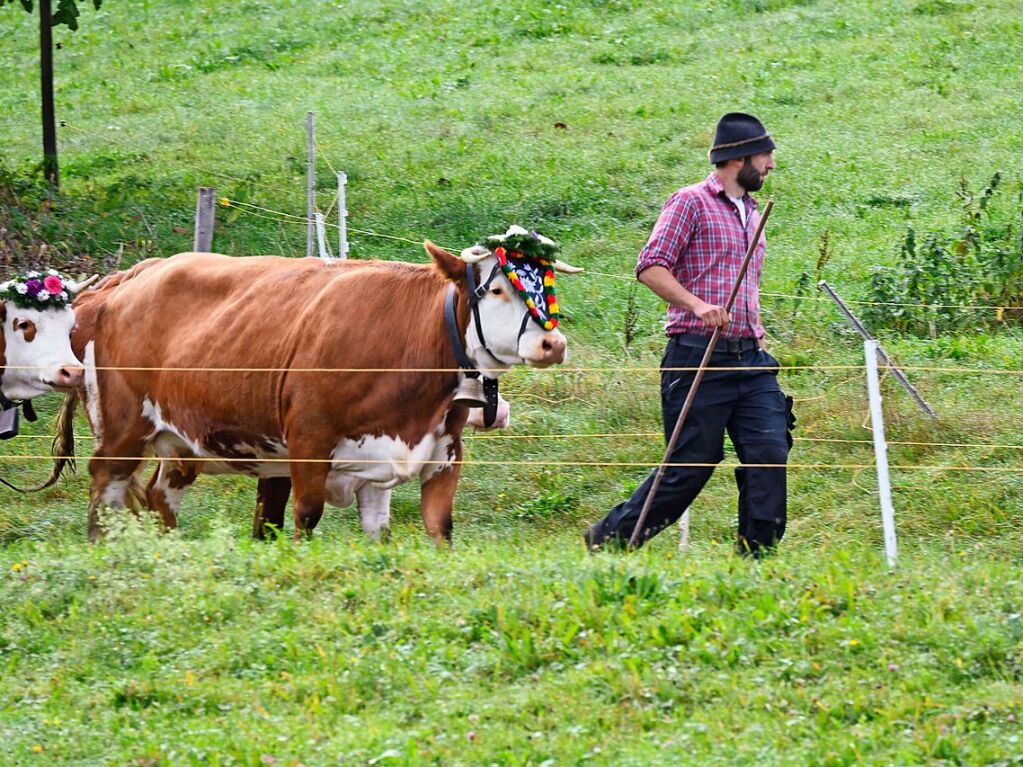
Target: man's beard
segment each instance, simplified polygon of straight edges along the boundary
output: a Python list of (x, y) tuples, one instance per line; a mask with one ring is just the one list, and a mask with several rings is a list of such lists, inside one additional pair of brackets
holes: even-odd
[(748, 192), (755, 192), (762, 188), (764, 180), (760, 172), (754, 167), (749, 158), (746, 158), (745, 162), (736, 177), (737, 182)]

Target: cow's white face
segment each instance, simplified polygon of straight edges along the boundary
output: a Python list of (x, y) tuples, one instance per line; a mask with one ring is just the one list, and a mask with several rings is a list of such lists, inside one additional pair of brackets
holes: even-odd
[(38, 310), (18, 307), (9, 301), (0, 301), (0, 321), (3, 327), (0, 361), (3, 365), (3, 374), (0, 380), (0, 387), (7, 398), (14, 400), (30, 399), (56, 389), (65, 390), (79, 386), (83, 379), (83, 368), (71, 349), (70, 337), (75, 321), (73, 310), (69, 306), (58, 309)]
[[(566, 358), (566, 339), (559, 329), (545, 330), (531, 319), (526, 320), (523, 331), (523, 321), (528, 311), (527, 306), (500, 269), (495, 256), (488, 256), (475, 264), (481, 281), (486, 281), (496, 266), (497, 272), (478, 306), (485, 344), (491, 355), (502, 367), (525, 363), (534, 367), (545, 367), (563, 362)], [(469, 355), (479, 363), (480, 367), (488, 367), (492, 365), (485, 352), (477, 331), (475, 321), (471, 319), (466, 334), (466, 349)]]

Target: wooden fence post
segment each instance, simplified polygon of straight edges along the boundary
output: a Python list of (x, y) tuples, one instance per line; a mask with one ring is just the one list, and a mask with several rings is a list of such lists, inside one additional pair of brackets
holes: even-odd
[(212, 252), (212, 246), (215, 218), (215, 211), (214, 188), (200, 187), (198, 191), (195, 220), (193, 250), (197, 252)]
[(312, 257), (314, 253), (315, 221), (314, 215), (316, 206), (315, 195), (315, 161), (314, 138), (314, 114), (310, 110), (307, 114), (307, 217), (308, 221), (307, 234), (307, 257)]

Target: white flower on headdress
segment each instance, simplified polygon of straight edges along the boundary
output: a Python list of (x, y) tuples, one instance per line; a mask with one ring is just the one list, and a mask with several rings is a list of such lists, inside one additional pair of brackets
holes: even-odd
[(60, 295), (59, 293), (59, 298), (64, 301), (68, 301), (68, 295), (67, 291), (61, 291)]
[(556, 243), (552, 240), (541, 234), (537, 233), (536, 234), (539, 240), (543, 245), (547, 246), (552, 247), (556, 246)]
[(504, 236), (506, 238), (516, 235), (521, 235), (528, 234), (528, 231), (522, 227), (517, 225), (510, 225)]
[(47, 271), (48, 275), (56, 276), (59, 276), (59, 274), (56, 270), (52, 269), (51, 269)]
[(28, 278), (35, 278), (40, 276), (39, 272), (32, 270), (34, 271), (29, 271), (26, 276)]
[(14, 286), (17, 293), (24, 295), (27, 293), (27, 286), (21, 282), (17, 282)]
[(49, 300), (49, 294), (46, 290), (41, 290), (37, 293), (36, 298), (38, 301), (43, 302)]

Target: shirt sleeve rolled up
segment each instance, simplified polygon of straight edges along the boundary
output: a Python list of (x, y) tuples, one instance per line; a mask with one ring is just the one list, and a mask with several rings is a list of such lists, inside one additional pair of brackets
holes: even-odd
[(697, 208), (694, 204), (691, 196), (679, 190), (667, 200), (655, 224), (649, 239), (639, 255), (635, 269), (636, 275), (653, 266), (661, 266), (676, 274), (678, 269), (678, 259), (688, 244), (696, 228)]

